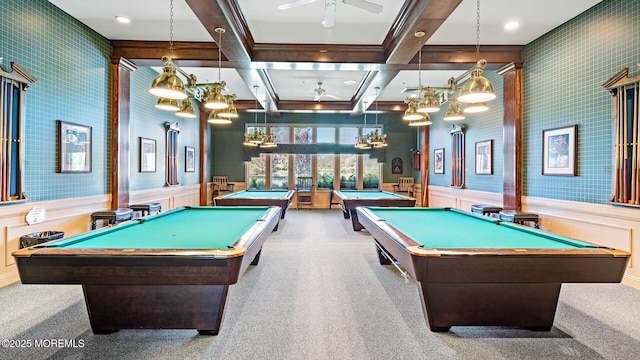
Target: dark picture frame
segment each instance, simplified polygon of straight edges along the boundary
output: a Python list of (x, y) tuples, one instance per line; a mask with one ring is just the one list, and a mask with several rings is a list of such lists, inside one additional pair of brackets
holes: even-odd
[(157, 144), (156, 140), (140, 137), (139, 140), (140, 149), (139, 168), (139, 172), (156, 172), (157, 155)]
[(58, 155), (59, 159), (58, 164), (58, 172), (63, 173), (90, 173), (92, 170), (92, 127), (84, 125), (58, 120), (58, 145), (59, 150)]
[(493, 170), (492, 161), (493, 140), (487, 140), (483, 141), (475, 142), (475, 174), (482, 175), (489, 175), (493, 174)]
[(542, 175), (561, 176), (576, 176), (576, 156), (577, 134), (577, 125), (572, 125), (568, 126), (543, 130), (542, 143)]
[(435, 149), (434, 152), (434, 173), (437, 174), (443, 174), (445, 173), (444, 169), (445, 165), (444, 156), (444, 148), (439, 148), (441, 149)]
[(195, 148), (187, 146), (185, 146), (185, 172), (195, 172)]

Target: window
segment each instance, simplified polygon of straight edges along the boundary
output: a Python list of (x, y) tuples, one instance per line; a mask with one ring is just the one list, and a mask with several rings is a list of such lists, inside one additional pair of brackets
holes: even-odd
[(267, 158), (265, 154), (260, 154), (260, 156), (256, 158), (252, 158), (249, 164), (248, 179), (248, 183), (247, 185), (249, 189), (266, 189), (266, 158)]
[(271, 189), (288, 189), (289, 158), (289, 155), (285, 154), (271, 154)]
[(363, 155), (363, 172), (362, 170), (363, 178), (363, 189), (380, 189), (380, 165), (375, 158), (370, 158), (369, 156)]
[(357, 189), (357, 176), (356, 178), (357, 170), (357, 154), (339, 154), (340, 162), (340, 189)]
[(8, 73), (0, 69), (0, 112), (1, 122), (4, 126), (0, 127), (0, 136), (3, 140), (0, 147), (0, 153), (2, 160), (1, 166), (3, 170), (0, 191), (0, 202), (20, 200), (26, 198), (23, 192), (24, 176), (22, 170), (24, 166), (24, 160), (23, 133), (25, 117), (23, 112), (26, 96), (26, 90), (29, 85), (35, 82), (35, 78), (19, 65), (13, 62), (11, 64), (12, 72)]
[(332, 154), (319, 154), (316, 156), (317, 160), (317, 189), (327, 189), (334, 188), (335, 164), (335, 156)]
[[(286, 154), (278, 152), (252, 157), (247, 167), (247, 188), (252, 189), (293, 189), (297, 177), (313, 177), (317, 189), (331, 189), (335, 188), (350, 189), (357, 189), (361, 187), (368, 189), (379, 189), (381, 180), (380, 165), (375, 157), (370, 159), (368, 155), (350, 154), (332, 154), (328, 153), (320, 154)], [(275, 137), (278, 144), (292, 144), (307, 145), (320, 144), (324, 146), (333, 144), (354, 145), (359, 133), (369, 133), (377, 129), (382, 133), (383, 127), (379, 125), (372, 125), (365, 129), (356, 125), (290, 125), (278, 124), (270, 127), (270, 131)], [(264, 127), (247, 124), (246, 131), (251, 133), (254, 129), (263, 132)]]
[(317, 134), (317, 138), (316, 143), (327, 143), (332, 144), (336, 142), (335, 139), (335, 135), (336, 131), (335, 127), (318, 127), (316, 130)]

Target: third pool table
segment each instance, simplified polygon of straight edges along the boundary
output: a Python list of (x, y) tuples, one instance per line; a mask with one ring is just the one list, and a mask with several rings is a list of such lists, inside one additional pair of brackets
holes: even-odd
[(353, 230), (358, 231), (365, 229), (358, 220), (358, 216), (356, 210), (357, 206), (395, 207), (414, 207), (416, 202), (415, 198), (405, 196), (385, 191), (377, 190), (341, 190), (332, 192), (341, 200), (343, 205), (341, 206), (343, 213), (345, 219), (351, 218)]
[(629, 252), (603, 247), (483, 216), (448, 208), (358, 208), (357, 210), (361, 222), (373, 236), (381, 264), (391, 264), (391, 260), (397, 261), (420, 284), (424, 315), (432, 331), (446, 331), (452, 326), (468, 325), (497, 326), (520, 326), (542, 330), (551, 330), (562, 283), (598, 283), (621, 282), (630, 256)]
[(293, 190), (243, 190), (214, 198), (214, 204), (217, 206), (278, 206), (282, 209), (281, 214), (281, 218), (284, 219), (286, 211), (295, 193)]

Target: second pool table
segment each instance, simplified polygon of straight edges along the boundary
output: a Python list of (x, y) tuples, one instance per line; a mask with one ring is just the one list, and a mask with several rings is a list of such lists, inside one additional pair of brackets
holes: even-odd
[(414, 207), (416, 202), (415, 198), (379, 190), (342, 190), (334, 191), (332, 195), (336, 196), (341, 200), (343, 205), (341, 206), (343, 213), (345, 219), (351, 218), (353, 230), (360, 231), (364, 228), (358, 220), (358, 215), (356, 211), (356, 207), (363, 206), (390, 207)]
[(244, 190), (217, 197), (214, 200), (214, 205), (219, 206), (278, 206), (282, 209), (281, 218), (284, 219), (288, 207), (295, 193), (293, 190)]
[(470, 325), (497, 326), (520, 326), (543, 330), (551, 330), (562, 283), (598, 283), (621, 282), (630, 256), (629, 252), (606, 248), (487, 217), (449, 208), (356, 208), (361, 222), (373, 236), (381, 264), (392, 264), (391, 260), (399, 262), (420, 285), (424, 315), (432, 331), (447, 331), (451, 326)]
[(280, 207), (185, 207), (134, 220), (69, 238), (47, 242), (13, 252), (22, 284), (82, 284), (89, 318), (94, 333), (108, 333), (121, 329), (197, 329), (200, 334), (217, 335), (220, 328), (229, 286), (235, 283), (250, 264), (257, 265), (263, 244), (278, 222), (281, 211)]

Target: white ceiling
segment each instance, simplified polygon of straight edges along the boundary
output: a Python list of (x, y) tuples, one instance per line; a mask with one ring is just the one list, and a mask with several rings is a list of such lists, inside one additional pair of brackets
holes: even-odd
[[(314, 2), (285, 10), (279, 10), (278, 6), (291, 0), (236, 0), (256, 43), (291, 44), (358, 44), (381, 45), (405, 0), (368, 0), (384, 7), (380, 14), (374, 14), (336, 0), (335, 25), (327, 30), (321, 23), (324, 17), (324, 0)], [(596, 4), (602, 0), (482, 0), (480, 6), (480, 45), (525, 45)], [(110, 40), (169, 41), (169, 0), (111, 0), (107, 1), (85, 0), (48, 0), (53, 4)], [(349, 79), (361, 83), (367, 71), (360, 69), (334, 71), (331, 65), (311, 64), (306, 68), (285, 66), (281, 69), (270, 69), (268, 72), (280, 100), (313, 100), (319, 80), (326, 92), (337, 97), (325, 97), (320, 101), (350, 101), (358, 85), (343, 83)], [(426, 45), (476, 45), (476, 0), (463, 0), (460, 4), (426, 43)], [(184, 0), (173, 0), (173, 40), (207, 42), (212, 38)], [(406, 87), (417, 87), (419, 71), (403, 70), (379, 93), (378, 100), (400, 102), (408, 95), (401, 91)], [(222, 69), (221, 78), (226, 81), (229, 92), (236, 93), (240, 100), (254, 100), (254, 88), (240, 77), (234, 69)], [(444, 86), (450, 77), (456, 77), (464, 71), (423, 70), (421, 74), (423, 85)], [(186, 72), (195, 74), (200, 82), (218, 81), (218, 68), (182, 68)], [(522, 25), (516, 30), (508, 31), (503, 28), (506, 21), (517, 20)], [(131, 20), (130, 25), (115, 22), (115, 16), (128, 16)], [(263, 89), (258, 88), (258, 98), (264, 100)], [(222, 52), (226, 42), (222, 36)]]

